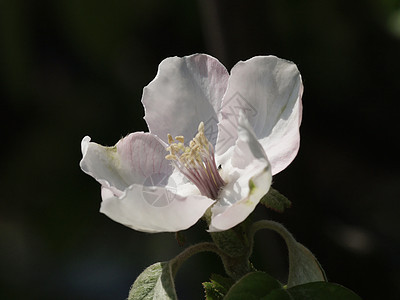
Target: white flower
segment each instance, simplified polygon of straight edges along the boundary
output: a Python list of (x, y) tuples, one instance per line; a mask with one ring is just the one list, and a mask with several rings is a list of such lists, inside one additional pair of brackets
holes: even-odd
[(173, 232), (186, 229), (196, 223), (210, 207), (212, 215), (209, 231), (220, 231), (229, 229), (243, 221), (254, 209), (261, 198), (268, 192), (273, 175), (284, 169), (296, 156), (299, 146), (299, 129), (302, 111), (301, 97), (303, 88), (300, 74), (295, 64), (272, 56), (260, 56), (235, 64), (230, 75), (219, 61), (209, 55), (197, 54), (180, 58), (176, 57), (168, 58), (161, 62), (156, 77), (144, 90), (142, 100), (145, 110), (145, 117), (150, 133), (135, 132), (122, 139), (113, 147), (105, 147), (90, 141), (88, 136), (82, 140), (82, 159), (80, 163), (82, 170), (93, 177), (101, 184), (102, 194), (101, 211), (114, 220), (136, 230), (148, 232)]

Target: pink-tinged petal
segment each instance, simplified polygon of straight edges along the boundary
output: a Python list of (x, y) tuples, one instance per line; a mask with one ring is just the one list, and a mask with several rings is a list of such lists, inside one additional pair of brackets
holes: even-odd
[[(144, 184), (146, 181), (153, 180), (157, 173), (160, 176), (169, 176), (172, 172), (172, 167), (165, 157), (168, 153), (165, 149), (165, 145), (155, 136), (149, 133), (137, 132), (129, 135), (122, 139), (114, 147), (106, 147), (90, 141), (90, 137), (85, 137), (82, 141), (82, 151), (83, 157), (79, 165), (83, 171), (93, 177), (103, 185), (112, 189), (116, 189), (122, 192), (132, 184)], [(117, 196), (119, 194), (114, 190)]]
[(253, 128), (257, 138), (265, 150), (272, 167), (272, 174), (276, 174), (288, 166), (297, 154), (299, 146), (299, 127), (301, 122), (302, 108), (301, 99), (303, 88), (301, 77), (296, 65), (291, 62), (272, 56), (259, 56), (236, 64), (232, 70), (226, 94), (224, 96), (221, 109), (218, 140), (216, 147), (216, 154), (222, 157), (222, 161), (228, 159), (222, 155), (235, 144), (237, 136), (236, 130), (238, 121), (239, 112), (243, 111)]
[(174, 190), (163, 187), (145, 186), (134, 184), (125, 191), (124, 195), (119, 198), (115, 196), (113, 192), (103, 186), (102, 191), (102, 202), (100, 211), (113, 220), (131, 228), (140, 231), (153, 233), (158, 232), (175, 232), (186, 229), (193, 225), (202, 217), (205, 212), (214, 202), (212, 199), (199, 195), (193, 195), (185, 197), (177, 195)]
[(222, 166), (222, 170), (227, 173), (227, 177), (229, 177), (229, 182), (221, 192), (218, 198), (218, 202), (211, 208), (212, 216), (209, 231), (221, 231), (230, 229), (245, 220), (254, 209), (260, 200), (268, 191), (272, 182), (271, 168), (263, 148), (258, 142), (256, 137), (248, 121), (243, 116), (239, 118), (238, 137), (236, 144), (232, 152), (232, 157)]
[(149, 85), (144, 88), (142, 99), (143, 104), (145, 108), (145, 119), (149, 128), (150, 132), (167, 142), (167, 134), (174, 136), (183, 136), (190, 140), (196, 135), (199, 122), (204, 122), (206, 129), (206, 135), (212, 144), (215, 145), (217, 133), (217, 124), (218, 120), (217, 113), (220, 108), (222, 98), (226, 90), (229, 74), (223, 65), (216, 59), (210, 56), (202, 54), (187, 56), (181, 58), (177, 57), (173, 57), (163, 60), (159, 66), (158, 72), (155, 78)]

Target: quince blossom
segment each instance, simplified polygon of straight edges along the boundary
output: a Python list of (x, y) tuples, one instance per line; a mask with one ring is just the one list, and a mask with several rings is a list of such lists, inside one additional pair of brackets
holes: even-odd
[(299, 129), (302, 113), (301, 99), (303, 88), (301, 77), (296, 65), (291, 62), (272, 56), (259, 56), (237, 63), (229, 73), (217, 59), (202, 53), (189, 56), (168, 58), (161, 62), (155, 79), (144, 89), (142, 99), (149, 132), (134, 132), (123, 138), (113, 147), (105, 147), (90, 141), (87, 135), (82, 141), (82, 159), (80, 163), (82, 170), (96, 179), (101, 185), (102, 202), (100, 211), (115, 221), (137, 230), (147, 232), (173, 232), (186, 229), (194, 224), (210, 209), (211, 215), (209, 231), (221, 231), (229, 229), (246, 219), (270, 187), (273, 175), (287, 167), (297, 154), (299, 147)]

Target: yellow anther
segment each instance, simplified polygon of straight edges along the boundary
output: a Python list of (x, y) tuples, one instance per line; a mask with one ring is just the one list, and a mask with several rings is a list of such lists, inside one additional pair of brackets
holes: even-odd
[(176, 140), (180, 142), (180, 143), (184, 143), (184, 137), (182, 136), (176, 136), (175, 139)]
[(174, 153), (178, 153), (177, 152), (179, 153), (181, 149), (178, 144), (171, 144), (171, 147)]
[(169, 154), (165, 156), (165, 159), (170, 160), (177, 160), (177, 156), (175, 155)]
[(191, 149), (192, 152), (198, 152), (198, 150), (200, 146), (199, 144), (195, 144)]
[(174, 143), (174, 140), (170, 134), (168, 134), (168, 143), (170, 144)]
[(175, 136), (175, 139), (168, 133), (168, 141), (169, 145), (165, 149), (170, 152), (165, 158), (170, 161), (174, 161), (173, 165), (185, 175), (192, 183), (196, 185), (202, 195), (206, 196), (213, 199), (217, 199), (220, 190), (225, 184), (219, 173), (215, 164), (213, 145), (208, 140), (204, 132), (205, 127), (203, 122), (201, 122), (198, 127), (198, 131), (191, 141), (185, 146), (183, 136)]
[(202, 132), (204, 135), (204, 123), (202, 122), (201, 121), (198, 127), (198, 133)]
[(176, 146), (177, 144), (177, 149), (182, 150), (180, 151), (185, 151), (186, 148), (183, 143), (177, 143)]
[(189, 142), (189, 146), (184, 145), (184, 136), (177, 136), (174, 138), (168, 133), (168, 140), (169, 146), (165, 149), (171, 153), (165, 157), (168, 160), (175, 160), (180, 162), (186, 167), (198, 167), (199, 165), (203, 165), (203, 155), (209, 151), (209, 142), (205, 136), (204, 131), (204, 124), (205, 123), (201, 122), (198, 127), (198, 131), (194, 138)]

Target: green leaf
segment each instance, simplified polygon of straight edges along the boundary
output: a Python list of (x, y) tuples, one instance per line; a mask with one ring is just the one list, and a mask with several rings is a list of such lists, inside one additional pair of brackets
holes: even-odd
[(273, 291), (268, 295), (261, 300), (305, 300), (303, 299), (312, 300), (361, 300), (361, 298), (352, 291), (338, 284), (325, 282), (313, 282), (293, 287), (286, 290), (283, 289), (279, 290), (277, 289)]
[(293, 236), (292, 239), (286, 242), (289, 250), (289, 266), (288, 287), (296, 286), (297, 285), (311, 282), (322, 281), (326, 281), (326, 277), (324, 272), (321, 266), (317, 260), (314, 256), (306, 247), (294, 240)]
[(211, 281), (217, 282), (220, 285), (224, 287), (226, 293), (229, 290), (234, 283), (234, 281), (232, 278), (226, 277), (216, 274), (212, 274), (211, 277)]
[(275, 279), (269, 275), (263, 272), (252, 272), (242, 277), (239, 281), (234, 284), (228, 292), (224, 300), (244, 300), (242, 299), (251, 300), (258, 300), (266, 296), (274, 290), (282, 288), (281, 284)]
[(203, 284), (203, 288), (204, 286), (206, 296), (206, 300), (222, 300), (234, 282), (231, 278), (227, 278), (216, 274), (212, 274), (210, 282), (204, 282)]
[(268, 220), (264, 220), (253, 223), (252, 230), (253, 234), (260, 229), (270, 229), (275, 231), (282, 236), (285, 241), (288, 248), (289, 256), (289, 273), (287, 286), (290, 287), (311, 282), (320, 281), (326, 281), (325, 273), (317, 260), (311, 252), (304, 246), (296, 241), (292, 235), (282, 224)]
[(225, 294), (219, 289), (221, 288), (219, 285), (212, 282), (205, 282), (201, 284), (203, 285), (205, 292), (205, 299), (208, 300), (221, 300), (223, 299)]
[(321, 282), (313, 282), (306, 284), (295, 286), (287, 290), (291, 296), (295, 299), (306, 299), (317, 300), (321, 299), (326, 300), (334, 300), (338, 299), (345, 300), (362, 300), (359, 296), (349, 289), (335, 283)]
[[(260, 299), (261, 300), (295, 300), (287, 291), (286, 289), (276, 289), (272, 291), (268, 295)], [(306, 299), (302, 299), (300, 300), (304, 300)]]
[(128, 300), (148, 300), (152, 299), (171, 300), (176, 300), (177, 296), (175, 290), (173, 278), (169, 262), (160, 262), (152, 265), (145, 269), (137, 278), (133, 284), (129, 293)]
[(247, 239), (246, 232), (247, 228), (246, 228), (248, 220), (245, 221), (234, 227), (228, 230), (217, 232), (211, 232), (210, 234), (214, 242), (218, 247), (220, 249), (231, 257), (239, 257), (244, 255), (248, 255), (248, 250), (249, 250), (248, 246), (249, 242)]
[(182, 231), (177, 231), (179, 232), (175, 232), (175, 238), (179, 246), (182, 247), (184, 246), (186, 242), (186, 238), (184, 232)]
[(260, 200), (261, 203), (267, 207), (275, 211), (282, 213), (286, 208), (290, 208), (291, 206), (291, 201), (287, 199), (287, 198), (274, 188), (270, 187), (270, 189), (266, 195)]
[[(244, 299), (249, 300), (329, 300), (361, 300), (361, 298), (352, 291), (338, 284), (326, 282), (314, 282), (295, 286), (291, 288), (285, 288), (275, 279), (266, 273), (260, 272), (254, 272), (246, 275), (233, 285), (223, 300), (240, 300)], [(223, 298), (210, 298), (210, 300), (218, 299), (218, 300)]]

